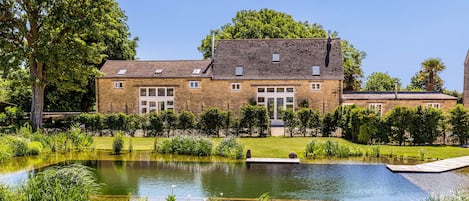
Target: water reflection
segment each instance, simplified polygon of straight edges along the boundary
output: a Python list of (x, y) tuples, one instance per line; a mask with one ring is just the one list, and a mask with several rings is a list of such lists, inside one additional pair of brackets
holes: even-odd
[[(247, 166), (239, 163), (196, 163), (178, 162), (136, 161), (119, 162), (113, 161), (85, 161), (86, 164), (96, 169), (98, 181), (106, 184), (102, 190), (102, 194), (123, 195), (139, 195), (153, 197), (164, 197), (170, 194), (172, 190), (179, 197), (186, 197), (190, 195), (194, 197), (202, 197), (219, 196), (222, 192), (224, 197), (234, 197), (255, 198), (268, 191), (274, 198), (320, 200), (414, 200), (426, 197), (427, 193), (403, 177), (399, 174), (393, 174), (382, 165), (317, 165), (274, 165), (259, 164)], [(173, 190), (172, 185), (176, 186)]]
[[(221, 159), (212, 157), (203, 158), (152, 154), (148, 152), (139, 152), (122, 155), (113, 155), (108, 152), (89, 152), (87, 153), (71, 153), (67, 155), (55, 154), (49, 156), (33, 157), (25, 157), (14, 161), (3, 163), (0, 169), (0, 182), (16, 185), (28, 178), (28, 171), (18, 171), (22, 165), (28, 169), (38, 168), (57, 163), (68, 164), (78, 162), (94, 168), (99, 182), (105, 184), (102, 189), (102, 194), (113, 195), (136, 195), (147, 196), (151, 198), (163, 198), (170, 194), (174, 191), (178, 198), (218, 196), (233, 197), (255, 198), (268, 191), (274, 198), (318, 200), (418, 200), (427, 196), (427, 192), (434, 192), (438, 193), (462, 187), (469, 179), (469, 168), (440, 174), (393, 174), (382, 165), (382, 160), (372, 160), (361, 158), (336, 161), (316, 160), (317, 164), (286, 165), (262, 164), (247, 165), (243, 163), (230, 161), (225, 162)], [(396, 159), (387, 159), (394, 163)]]

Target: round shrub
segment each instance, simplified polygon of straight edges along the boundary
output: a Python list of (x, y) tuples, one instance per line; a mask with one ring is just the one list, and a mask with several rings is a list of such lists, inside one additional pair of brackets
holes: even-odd
[(124, 146), (123, 134), (122, 132), (118, 132), (114, 137), (113, 145), (112, 149), (114, 154), (119, 154), (121, 153)]
[(28, 153), (31, 155), (39, 155), (41, 153), (42, 149), (42, 144), (39, 142), (31, 142), (28, 147)]

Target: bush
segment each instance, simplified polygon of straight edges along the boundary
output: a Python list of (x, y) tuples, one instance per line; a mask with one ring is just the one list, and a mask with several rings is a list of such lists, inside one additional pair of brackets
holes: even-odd
[(133, 146), (132, 141), (132, 137), (130, 137), (129, 142), (129, 147), (128, 148), (129, 152), (133, 152)]
[(5, 160), (13, 156), (13, 151), (11, 145), (10, 147), (10, 142), (7, 138), (3, 137), (0, 137), (0, 162)]
[(112, 149), (114, 154), (120, 154), (122, 151), (124, 146), (123, 133), (121, 132), (117, 132), (114, 137), (113, 144), (113, 145)]
[(223, 139), (217, 147), (215, 153), (216, 155), (226, 157), (233, 159), (239, 159), (243, 158), (244, 148), (244, 146), (237, 141), (234, 137), (229, 137), (224, 139)]
[(23, 156), (27, 154), (28, 152), (28, 148), (29, 140), (26, 139), (22, 137), (13, 137), (13, 136), (9, 138), (12, 148), (14, 157), (15, 156)]
[(160, 153), (166, 154), (167, 153), (184, 155), (203, 156), (207, 156), (211, 155), (213, 145), (212, 141), (208, 138), (188, 136), (178, 136), (167, 140), (166, 140), (158, 144), (157, 151)]
[(85, 132), (82, 132), (81, 129), (78, 124), (73, 124), (70, 129), (67, 133), (67, 138), (70, 139), (71, 142), (74, 149), (77, 150), (81, 151), (91, 146), (93, 142), (93, 139), (91, 135)]
[(90, 200), (91, 195), (98, 193), (99, 185), (97, 184), (95, 176), (89, 168), (79, 165), (73, 165), (68, 167), (56, 168), (58, 167), (48, 168), (41, 172), (31, 179), (24, 185), (22, 187), (20, 191), (29, 200), (63, 200), (86, 201)]
[(13, 194), (8, 187), (2, 184), (0, 184), (0, 201), (5, 201), (14, 200), (13, 195)]
[(42, 144), (39, 142), (31, 142), (28, 147), (28, 154), (31, 155), (39, 155), (41, 153), (42, 149)]
[(348, 146), (344, 146), (332, 141), (329, 140), (323, 143), (316, 143), (313, 141), (309, 142), (306, 146), (305, 152), (305, 156), (306, 158), (327, 157), (332, 157), (343, 158), (353, 156), (361, 156), (363, 155), (361, 151), (362, 150), (357, 149), (351, 150)]

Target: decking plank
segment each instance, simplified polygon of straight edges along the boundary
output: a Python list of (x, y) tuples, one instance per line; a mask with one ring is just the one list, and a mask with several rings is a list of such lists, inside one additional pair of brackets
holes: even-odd
[(392, 171), (393, 172), (411, 172), (420, 173), (418, 172), (425, 173), (439, 173), (467, 167), (469, 166), (469, 156), (464, 156), (462, 157), (452, 158), (438, 161), (432, 162), (416, 165), (386, 165), (388, 169)]
[(291, 159), (289, 158), (247, 158), (246, 161), (246, 163), (268, 163), (293, 164), (298, 164), (300, 163), (300, 159), (296, 158)]

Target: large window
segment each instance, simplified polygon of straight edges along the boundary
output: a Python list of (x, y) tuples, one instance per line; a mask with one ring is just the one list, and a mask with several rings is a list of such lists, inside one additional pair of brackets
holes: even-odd
[(158, 112), (166, 110), (174, 110), (174, 88), (168, 87), (146, 87), (138, 89), (140, 93), (139, 96), (139, 113), (144, 114), (152, 112)]
[(288, 110), (294, 110), (295, 99), (294, 98), (294, 87), (257, 87), (257, 104), (260, 105), (266, 106), (268, 113), (269, 118), (273, 120), (281, 120), (283, 117), (283, 111)]

